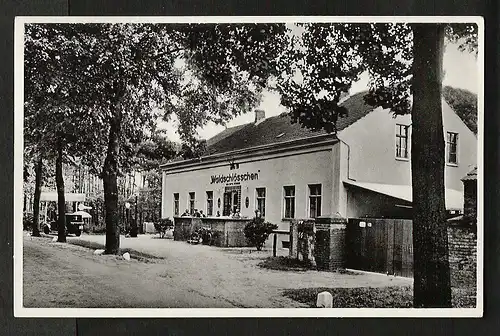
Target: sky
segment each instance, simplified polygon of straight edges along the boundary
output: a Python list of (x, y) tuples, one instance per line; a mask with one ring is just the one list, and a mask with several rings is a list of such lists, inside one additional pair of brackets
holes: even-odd
[[(456, 45), (448, 44), (445, 50), (443, 63), (445, 74), (443, 81), (444, 85), (465, 89), (477, 94), (479, 89), (478, 64), (475, 55), (467, 52), (462, 52), (458, 50)], [(265, 111), (265, 118), (281, 114), (287, 110), (280, 104), (280, 99), (279, 94), (271, 92), (265, 92), (261, 103), (257, 108)], [(225, 129), (224, 126), (211, 123), (198, 131), (200, 138), (205, 139), (209, 139)], [(176, 120), (174, 119), (167, 123), (163, 122), (158, 125), (162, 128), (165, 128), (168, 138), (173, 141), (181, 141), (176, 131)], [(226, 126), (231, 127), (255, 121), (254, 120), (254, 112), (252, 111), (239, 116), (230, 121)], [(352, 94), (368, 89), (368, 75), (362, 75), (359, 81), (353, 85), (349, 93)]]

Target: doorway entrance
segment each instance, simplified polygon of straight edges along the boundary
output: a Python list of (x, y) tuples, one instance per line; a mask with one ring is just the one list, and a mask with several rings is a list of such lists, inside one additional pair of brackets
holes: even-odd
[(232, 214), (237, 212), (238, 210), (241, 211), (241, 186), (225, 186), (224, 199), (223, 216), (229, 216)]

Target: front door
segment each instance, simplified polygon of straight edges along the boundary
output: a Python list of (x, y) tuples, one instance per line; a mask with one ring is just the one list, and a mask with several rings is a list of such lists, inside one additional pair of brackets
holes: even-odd
[(228, 216), (239, 211), (241, 211), (241, 186), (227, 186), (229, 187), (225, 187), (224, 198), (224, 203), (223, 214), (224, 216)]
[(232, 212), (235, 213), (239, 212), (239, 207), (240, 209), (239, 203), (238, 192), (234, 191), (231, 192), (232, 196), (232, 200), (231, 204)]

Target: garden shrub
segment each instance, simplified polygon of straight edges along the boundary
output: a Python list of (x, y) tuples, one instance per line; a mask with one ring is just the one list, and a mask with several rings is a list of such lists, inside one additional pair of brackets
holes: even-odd
[(247, 240), (251, 245), (256, 247), (258, 251), (262, 250), (263, 245), (269, 236), (274, 230), (278, 228), (278, 226), (274, 224), (268, 222), (264, 222), (264, 218), (260, 217), (255, 217), (245, 226), (244, 230), (244, 234)]

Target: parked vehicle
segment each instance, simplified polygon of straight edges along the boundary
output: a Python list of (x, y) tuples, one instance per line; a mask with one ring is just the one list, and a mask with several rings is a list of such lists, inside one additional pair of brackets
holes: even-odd
[[(76, 236), (80, 236), (82, 231), (84, 227), (84, 223), (83, 219), (81, 215), (70, 214), (66, 214), (66, 234), (75, 234)], [(44, 232), (44, 233), (48, 234), (52, 231), (58, 231), (58, 224), (57, 220), (50, 223), (44, 223), (42, 227)]]

